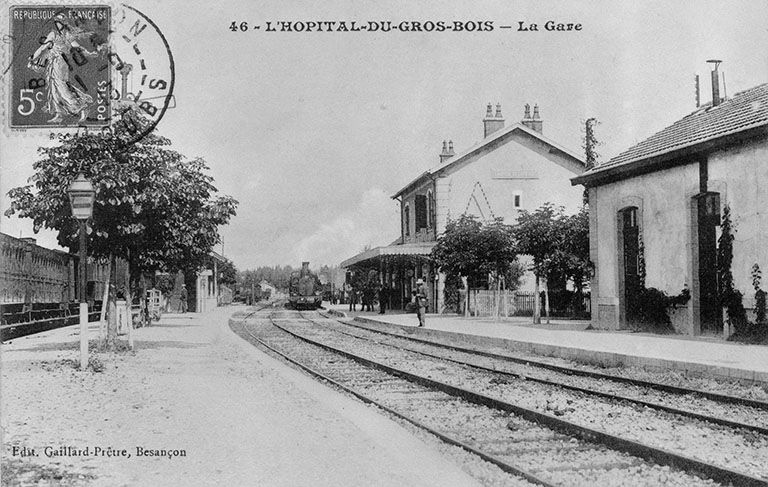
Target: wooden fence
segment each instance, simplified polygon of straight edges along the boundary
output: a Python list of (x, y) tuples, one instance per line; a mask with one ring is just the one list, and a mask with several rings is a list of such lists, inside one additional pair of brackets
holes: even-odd
[[(489, 317), (496, 316), (497, 310), (500, 317), (522, 316), (532, 316), (535, 305), (535, 293), (527, 292), (483, 290), (471, 289), (469, 293), (469, 312), (470, 316)], [(574, 316), (577, 312), (572, 309), (555, 309), (551, 308), (549, 313), (553, 316)], [(463, 314), (466, 297), (466, 290), (459, 290), (459, 313)], [(583, 304), (583, 313), (589, 314), (591, 310), (591, 302), (589, 296), (585, 294)], [(545, 314), (543, 295), (541, 301), (541, 315)]]
[[(60, 304), (56, 303), (36, 303), (26, 307), (22, 304), (1, 305), (2, 313), (0, 317), (0, 341), (4, 341), (30, 334), (79, 323), (79, 303)], [(101, 302), (97, 302), (89, 311), (89, 322), (98, 321), (100, 317)]]

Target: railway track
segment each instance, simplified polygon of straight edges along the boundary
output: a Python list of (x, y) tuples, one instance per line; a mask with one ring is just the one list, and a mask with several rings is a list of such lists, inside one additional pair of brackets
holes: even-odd
[[(711, 393), (705, 394), (698, 390), (675, 387), (644, 381), (637, 381), (623, 377), (618, 380), (613, 376), (558, 366), (540, 367), (540, 363), (527, 361), (507, 356), (434, 342), (353, 325), (332, 319), (330, 323), (325, 321), (322, 326), (330, 326), (340, 333), (356, 338), (400, 348), (433, 357), (520, 379), (616, 401), (628, 401), (640, 406), (723, 426), (768, 435), (768, 403), (744, 398)], [(303, 317), (317, 324), (315, 319)]]
[(661, 382), (649, 381), (582, 368), (564, 366), (555, 364), (529, 356), (516, 355), (506, 350), (500, 353), (490, 351), (458, 346), (410, 336), (406, 332), (398, 333), (372, 328), (363, 324), (338, 320), (327, 315), (321, 314), (324, 318), (332, 320), (348, 327), (352, 327), (371, 332), (405, 339), (417, 343), (422, 343), (459, 352), (465, 352), (547, 370), (563, 374), (567, 376), (576, 376), (626, 384), (666, 393), (685, 395), (691, 394), (724, 403), (740, 405), (768, 410), (768, 402), (741, 396), (724, 394), (697, 388), (682, 387)]
[[(328, 337), (308, 336), (321, 333), (318, 325), (296, 324), (296, 317), (288, 315), (280, 319), (243, 320), (239, 333), (249, 340), (278, 351), (314, 374), (418, 426), (495, 464), (521, 481), (547, 485), (713, 485), (713, 481), (728, 485), (766, 485), (765, 480), (614, 435), (525, 407), (503, 398), (493, 397), (430, 377), (406, 366), (413, 356), (403, 356), (396, 360), (382, 359), (370, 350), (360, 351), (362, 339), (346, 336), (344, 345), (330, 344)], [(385, 349), (381, 344), (369, 344), (368, 349)], [(388, 347), (386, 355), (392, 355), (394, 348)], [(438, 360), (424, 356), (421, 360)]]

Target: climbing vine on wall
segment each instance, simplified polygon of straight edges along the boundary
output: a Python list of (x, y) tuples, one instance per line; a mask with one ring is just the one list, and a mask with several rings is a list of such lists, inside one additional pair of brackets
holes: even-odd
[(752, 268), (752, 281), (755, 292), (755, 301), (756, 323), (761, 324), (766, 322), (766, 292), (761, 289), (761, 279), (762, 277), (759, 265), (755, 263)]
[(638, 274), (639, 284), (642, 290), (644, 289), (646, 284), (646, 267), (644, 250), (643, 233), (642, 224), (638, 228)]
[(746, 315), (742, 302), (744, 297), (741, 292), (734, 288), (732, 271), (734, 230), (732, 225), (730, 209), (729, 205), (724, 205), (721, 226), (721, 235), (718, 240), (717, 255), (717, 265), (718, 291), (720, 302), (722, 307), (727, 309), (729, 318), (731, 322), (735, 327), (737, 333), (744, 332), (747, 324)]

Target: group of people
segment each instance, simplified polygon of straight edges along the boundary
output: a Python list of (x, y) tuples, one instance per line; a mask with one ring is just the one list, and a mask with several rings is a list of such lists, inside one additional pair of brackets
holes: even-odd
[(347, 283), (346, 288), (349, 298), (349, 311), (356, 311), (358, 302), (361, 304), (360, 311), (367, 311), (372, 312), (376, 301), (379, 303), (379, 314), (385, 314), (386, 304), (389, 298), (389, 290), (385, 287), (381, 285), (376, 290), (366, 289), (355, 289)]
[[(385, 286), (380, 285), (375, 293), (366, 292), (352, 288), (348, 283), (346, 289), (349, 296), (349, 311), (356, 311), (357, 303), (361, 303), (360, 311), (373, 311), (374, 299), (378, 301), (379, 307), (379, 314), (385, 314), (386, 307), (390, 297), (391, 290)], [(428, 301), (426, 287), (422, 279), (416, 280), (416, 289), (412, 290), (411, 305), (416, 311), (419, 321), (419, 327), (425, 327), (425, 317), (428, 307)]]

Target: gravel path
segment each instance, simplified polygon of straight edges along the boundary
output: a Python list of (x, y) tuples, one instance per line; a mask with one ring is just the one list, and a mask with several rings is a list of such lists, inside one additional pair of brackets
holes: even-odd
[[(477, 485), (475, 481), (400, 426), (358, 402), (345, 397), (280, 364), (241, 341), (228, 330), (227, 319), (233, 310), (219, 309), (205, 315), (171, 316), (153, 327), (137, 330), (137, 353), (99, 354), (105, 367), (102, 373), (76, 371), (77, 335), (73, 328), (57, 330), (40, 337), (27, 337), (2, 346), (2, 373), (3, 485), (186, 485), (353, 486), (361, 485), (412, 486)], [(89, 448), (89, 456), (45, 456), (44, 447)], [(184, 456), (137, 457), (137, 447), (153, 450), (183, 451)], [(94, 456), (95, 448), (125, 450), (131, 457)], [(34, 448), (38, 456), (29, 457), (13, 456), (13, 447)]]

